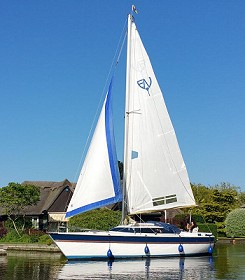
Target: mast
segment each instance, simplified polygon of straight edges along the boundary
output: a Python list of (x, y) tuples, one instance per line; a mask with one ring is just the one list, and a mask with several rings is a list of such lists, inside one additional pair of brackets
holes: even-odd
[(127, 42), (127, 56), (126, 77), (126, 86), (125, 107), (125, 118), (124, 139), (124, 156), (123, 177), (123, 191), (122, 212), (122, 218), (121, 223), (123, 223), (127, 214), (127, 208), (126, 201), (127, 203), (126, 186), (126, 182), (128, 174), (128, 134), (129, 114), (129, 98), (130, 98), (129, 94), (130, 88), (130, 74), (131, 54), (131, 33), (133, 17), (131, 13), (128, 16), (128, 21)]

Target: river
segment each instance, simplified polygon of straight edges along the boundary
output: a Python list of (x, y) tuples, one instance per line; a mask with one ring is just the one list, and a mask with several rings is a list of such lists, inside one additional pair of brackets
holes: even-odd
[(117, 279), (121, 280), (136, 279), (176, 279), (180, 280), (189, 279), (213, 279), (245, 279), (245, 244), (217, 244), (213, 256), (180, 258), (149, 259), (108, 262), (103, 261), (77, 262), (69, 262), (59, 253), (10, 252), (9, 251), (7, 256), (0, 256), (0, 280), (53, 280), (98, 279)]

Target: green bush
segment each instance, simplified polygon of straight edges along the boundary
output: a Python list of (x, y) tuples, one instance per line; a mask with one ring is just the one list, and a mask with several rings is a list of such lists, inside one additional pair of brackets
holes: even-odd
[(8, 242), (12, 243), (19, 242), (20, 237), (18, 235), (15, 230), (8, 230), (7, 234), (5, 235), (1, 238), (0, 237), (0, 242)]
[(33, 243), (39, 242), (39, 238), (44, 234), (42, 231), (35, 229), (32, 228), (28, 229), (24, 232), (30, 236), (30, 242)]
[(239, 237), (245, 237), (245, 209), (243, 208), (239, 208), (230, 212), (227, 216), (226, 221), (225, 219), (226, 233), (227, 237), (232, 237), (230, 238)]
[[(32, 227), (32, 223), (30, 218), (28, 217), (18, 217), (15, 221), (16, 227), (21, 231), (22, 227), (25, 231), (25, 229), (30, 228)], [(9, 230), (14, 229), (13, 223), (9, 218), (6, 222), (5, 220), (5, 228), (9, 229), (11, 229)]]
[(32, 243), (31, 235), (30, 237), (28, 234), (24, 234), (19, 238), (18, 242), (23, 243)]
[(9, 230), (7, 234), (0, 238), (0, 243), (37, 243), (51, 245), (53, 242), (51, 238), (46, 234), (35, 230), (31, 229), (29, 230), (28, 230), (20, 236), (17, 234), (15, 230)]
[(108, 230), (116, 226), (120, 223), (121, 217), (121, 211), (114, 211), (105, 208), (99, 209), (98, 209), (83, 213), (71, 218), (69, 221), (69, 225), (71, 232), (73, 228), (77, 229), (77, 228), (101, 230)]
[(38, 243), (43, 244), (49, 245), (53, 244), (53, 240), (48, 236), (50, 235), (45, 234), (41, 236), (40, 236), (38, 240)]
[(25, 233), (20, 236), (15, 232), (17, 231), (12, 230), (10, 231), (4, 236), (0, 239), (0, 242), (7, 243), (32, 243), (33, 241), (30, 235), (29, 235)]
[(226, 232), (225, 223), (224, 221), (222, 222), (215, 222), (215, 224), (217, 227), (217, 232), (219, 237), (226, 237)]

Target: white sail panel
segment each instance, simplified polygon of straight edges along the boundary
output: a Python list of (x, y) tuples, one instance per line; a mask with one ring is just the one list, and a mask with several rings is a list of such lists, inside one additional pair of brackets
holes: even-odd
[(128, 134), (127, 138), (126, 173), (127, 205), (129, 214), (162, 210), (172, 208), (192, 206), (196, 204), (195, 203), (188, 176), (175, 134), (162, 94), (154, 73), (148, 56), (142, 43), (134, 22), (132, 22), (128, 47), (128, 56), (127, 77), (128, 75), (127, 88), (128, 88), (126, 114), (128, 118)]
[(103, 105), (102, 109), (94, 134), (85, 160), (81, 172), (73, 195), (67, 210), (66, 217), (70, 217), (83, 212), (87, 211), (117, 202), (122, 199), (120, 181), (116, 153), (114, 135), (112, 121), (111, 96), (111, 82), (107, 96)]

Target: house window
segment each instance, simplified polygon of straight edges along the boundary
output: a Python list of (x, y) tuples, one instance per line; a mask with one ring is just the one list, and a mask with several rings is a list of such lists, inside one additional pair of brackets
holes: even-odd
[(36, 229), (39, 229), (39, 218), (37, 217), (32, 217), (32, 227)]

